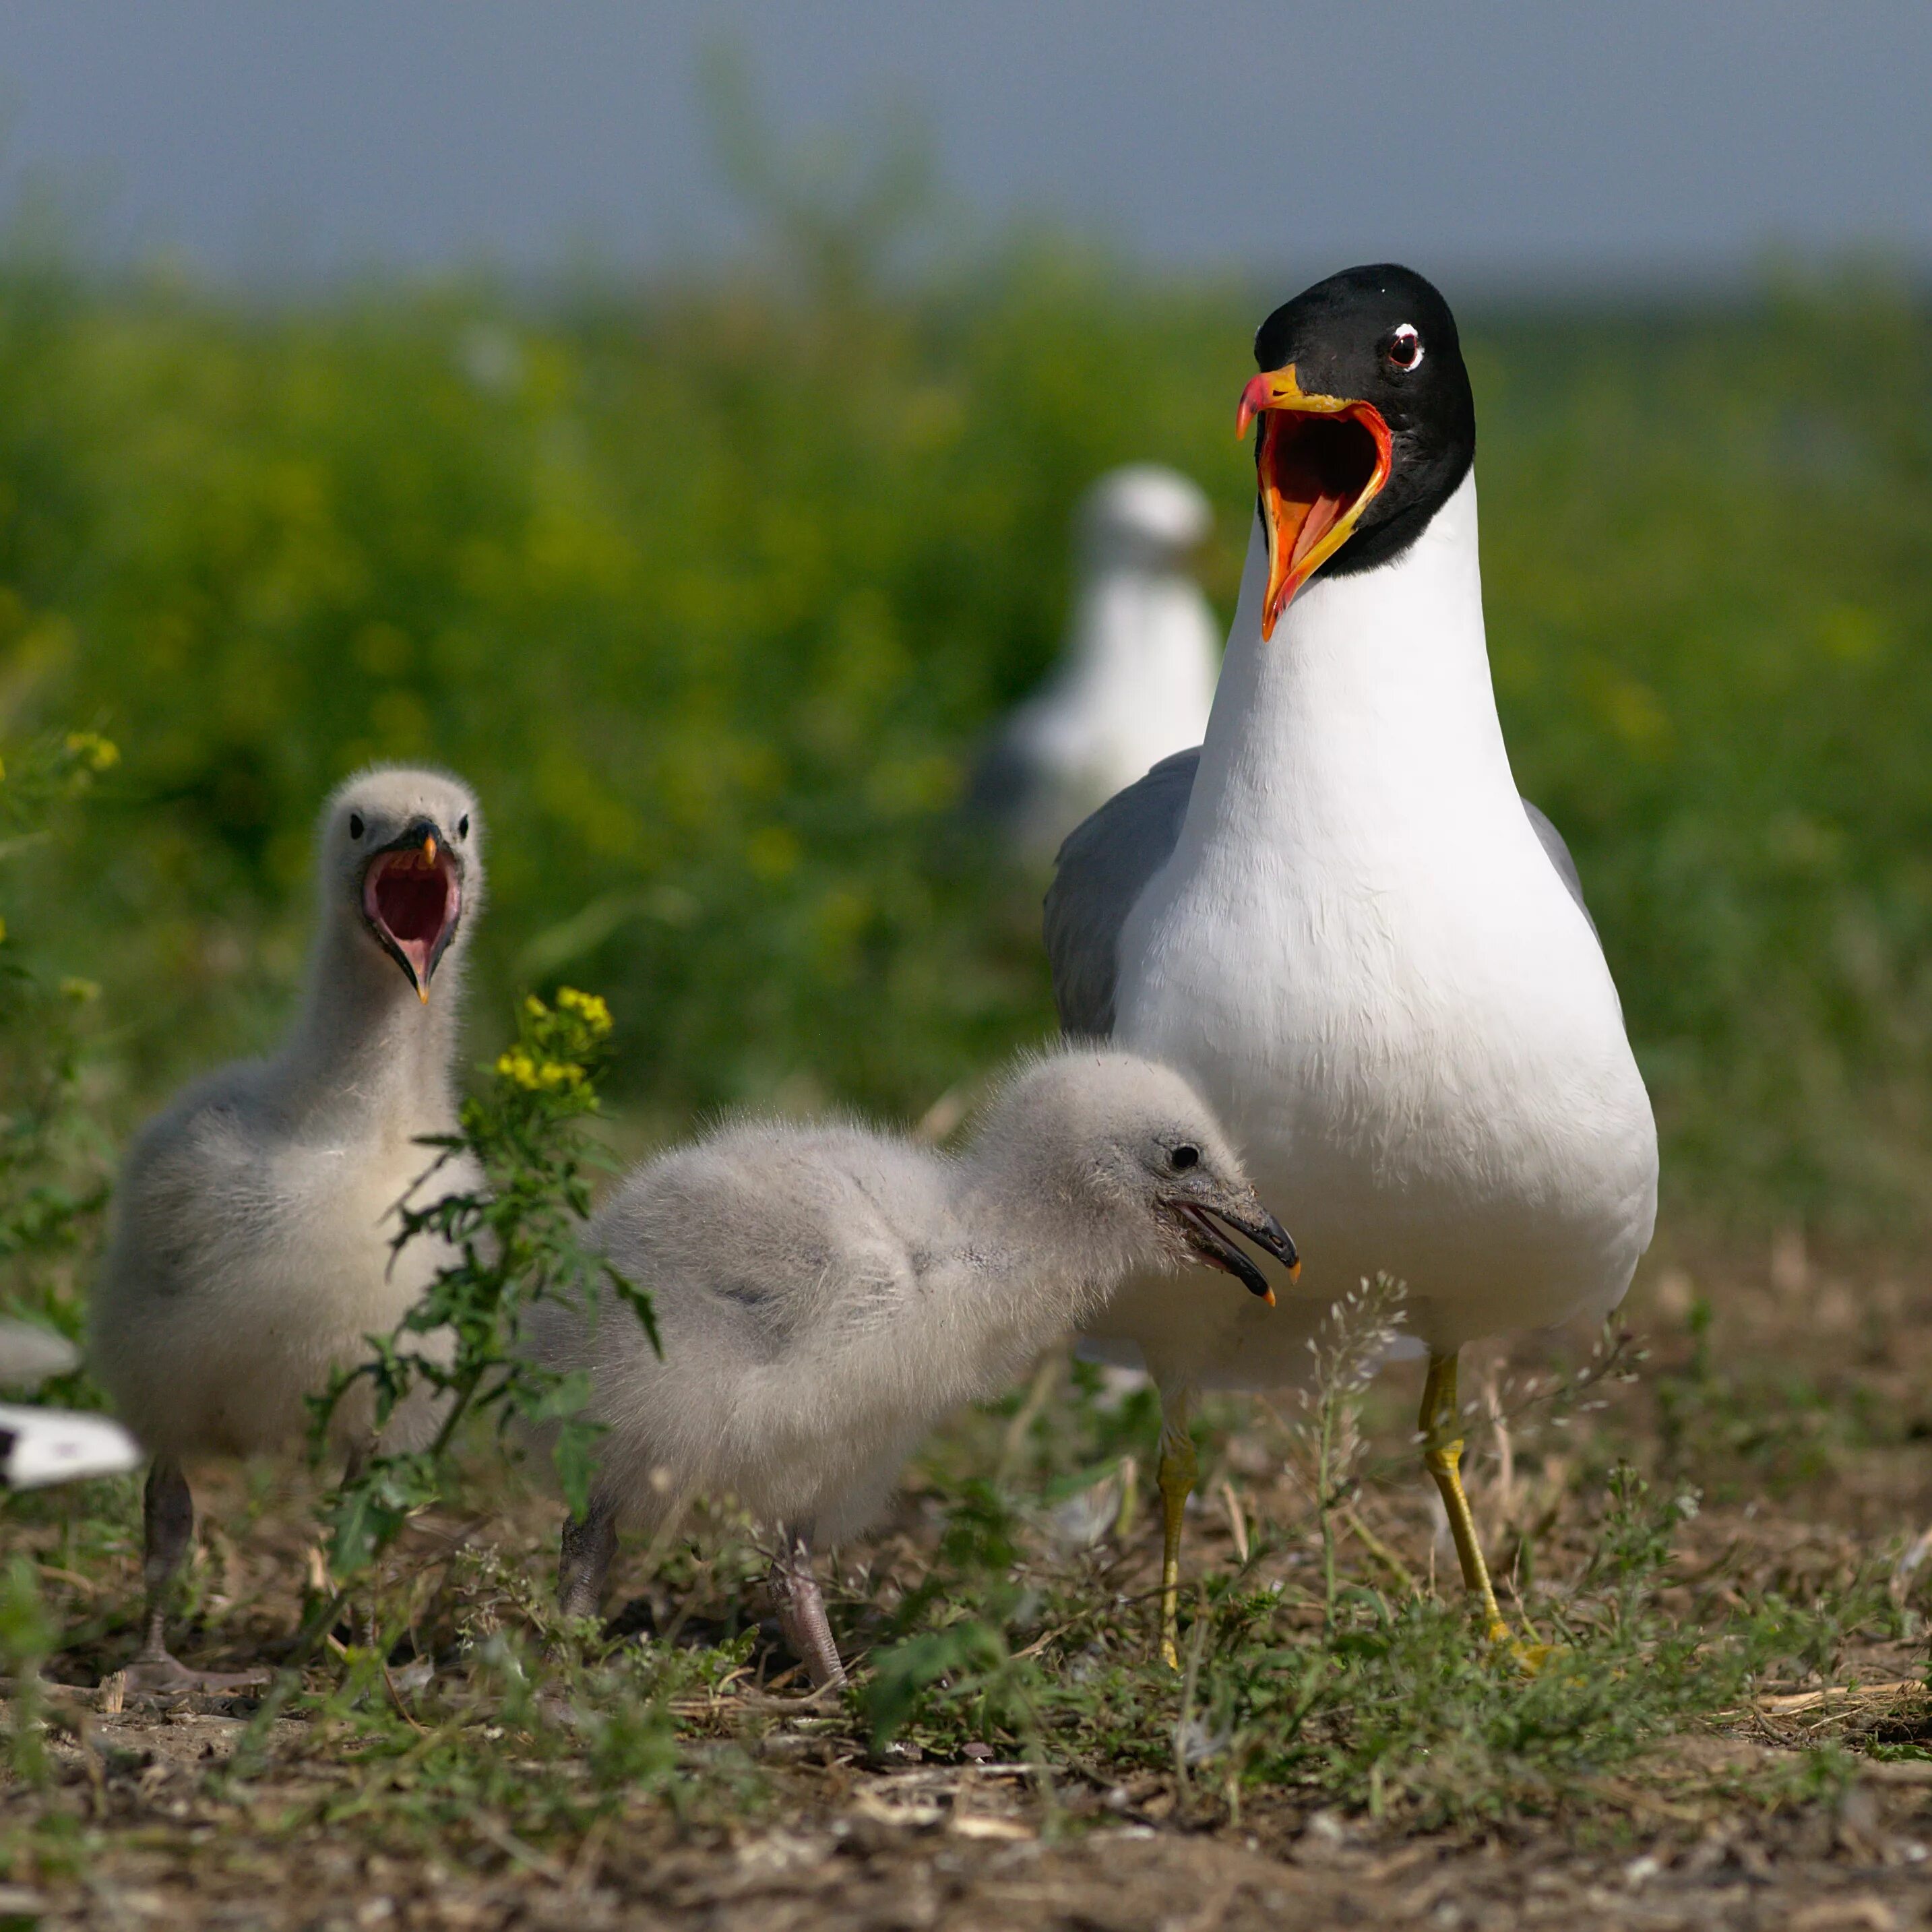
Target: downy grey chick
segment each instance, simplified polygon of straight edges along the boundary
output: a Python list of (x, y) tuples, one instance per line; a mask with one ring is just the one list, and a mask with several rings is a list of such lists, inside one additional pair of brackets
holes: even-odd
[(591, 1372), (590, 1418), (604, 1424), (587, 1518), (566, 1527), (560, 1582), (566, 1614), (594, 1612), (622, 1520), (653, 1528), (696, 1491), (730, 1492), (778, 1536), (772, 1583), (788, 1639), (819, 1685), (843, 1678), (810, 1563), (813, 1539), (844, 1538), (875, 1516), (916, 1442), (951, 1409), (998, 1392), (1048, 1340), (1088, 1318), (1130, 1274), (1205, 1261), (1271, 1300), (1261, 1271), (1214, 1224), (1220, 1221), (1294, 1268), (1293, 1242), (1257, 1199), (1215, 1117), (1180, 1075), (1108, 1048), (1080, 1048), (1024, 1064), (998, 1093), (964, 1152), (952, 1156), (855, 1124), (736, 1124), (636, 1169), (596, 1218), (593, 1238), (617, 1269), (652, 1294), (664, 1352), (656, 1354), (633, 1313), (607, 1294), (590, 1324), (580, 1310), (546, 1300), (531, 1310), (529, 1348), (551, 1367)]
[[(182, 1464), (199, 1455), (256, 1454), (301, 1440), (309, 1424), (304, 1400), (369, 1354), (364, 1337), (392, 1330), (450, 1255), (427, 1235), (393, 1252), (400, 1204), (425, 1203), (478, 1179), (472, 1168), (452, 1161), (423, 1184), (437, 1156), (418, 1138), (457, 1130), (452, 1066), (458, 1046), (464, 948), (482, 898), (481, 816), (472, 794), (454, 776), (434, 771), (376, 767), (344, 782), (323, 809), (317, 836), (318, 915), (300, 1017), (274, 1058), (231, 1064), (189, 1088), (140, 1134), (123, 1162), (110, 1245), (93, 1305), (92, 1358), (98, 1376), (153, 1459), (145, 1495), (146, 1637), (130, 1676), (156, 1686), (232, 1684), (182, 1669), (164, 1645), (167, 1595), (192, 1534), (194, 1506)], [(373, 1399), (360, 1384), (338, 1406), (334, 1432), (352, 1460), (368, 1444)], [(392, 1417), (387, 1439), (405, 1446), (427, 1438), (434, 1411), (426, 1402)]]

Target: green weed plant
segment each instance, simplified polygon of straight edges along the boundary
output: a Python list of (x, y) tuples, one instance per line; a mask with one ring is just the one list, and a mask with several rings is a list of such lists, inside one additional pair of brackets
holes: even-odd
[[(57, 970), (100, 982), (115, 1022), (110, 1119), (127, 1126), (190, 1072), (272, 1038), (300, 970), (315, 801), (360, 760), (443, 760), (478, 784), (497, 827), (478, 968), (506, 1012), (512, 987), (596, 983), (622, 1013), (609, 1093), (650, 1136), (719, 1105), (843, 1102), (908, 1116), (1051, 1024), (1033, 879), (1017, 879), (956, 818), (967, 775), (992, 722), (1046, 674), (1064, 632), (1074, 505), (1108, 464), (1160, 459), (1202, 480), (1219, 519), (1200, 567), (1227, 615), (1252, 512), (1252, 460), (1231, 432), (1256, 316), (1333, 262), (1282, 262), (1262, 285), (1157, 278), (1060, 238), (993, 237), (964, 256), (921, 242), (916, 210), (891, 270), (863, 245), (864, 193), (845, 227), (797, 202), (807, 176), (764, 162), (744, 175), (771, 217), (757, 259), (643, 289), (588, 280), (521, 296), (481, 279), (249, 304), (182, 282), (84, 280), (41, 255), (0, 259), (0, 667), (22, 730), (98, 717), (128, 746), (110, 802), (23, 862), (40, 886)], [(1932, 1192), (1932, 774), (1931, 322), (1921, 292), (1877, 273), (1778, 271), (1722, 302), (1497, 304), (1452, 279), (1480, 405), (1485, 580), (1494, 677), (1518, 776), (1574, 848), (1662, 1123), (1667, 1210), (1721, 1233), (1795, 1220), (1840, 1235), (1922, 1232)], [(1819, 384), (1849, 353), (1863, 379)]]
[[(1610, 1471), (1588, 1563), (1573, 1585), (1519, 1604), (1524, 1646), (1492, 1646), (1452, 1582), (1440, 1592), (1340, 1564), (1353, 1500), (1370, 1477), (1360, 1413), (1370, 1375), (1398, 1324), (1400, 1292), (1384, 1280), (1339, 1303), (1313, 1344), (1313, 1372), (1290, 1454), (1310, 1494), (1310, 1521), (1258, 1532), (1246, 1564), (1204, 1579), (1184, 1637), (1181, 1679), (1152, 1660), (1147, 1605), (1123, 1603), (1088, 1570), (1044, 1564), (1024, 1546), (1014, 1503), (982, 1486), (957, 1498), (931, 1575), (902, 1600), (863, 1695), (876, 1749), (902, 1736), (945, 1756), (974, 1740), (1100, 1779), (1172, 1769), (1184, 1802), (1225, 1818), (1257, 1792), (1286, 1792), (1418, 1828), (1462, 1828), (1593, 1802), (1666, 1739), (1744, 1713), (1760, 1681), (1823, 1670), (1858, 1630), (1898, 1626), (1876, 1568), (1843, 1594), (1802, 1603), (1772, 1596), (1741, 1609), (1724, 1601), (1724, 1578), (1708, 1579), (1688, 1617), (1659, 1607), (1683, 1582), (1674, 1552), (1678, 1532), (1698, 1514), (1698, 1494), (1678, 1480), (1654, 1484), (1624, 1462)], [(1530, 1390), (1526, 1408), (1561, 1418), (1589, 1410), (1604, 1384), (1629, 1376), (1631, 1350), (1612, 1340), (1562, 1390), (1546, 1382)], [(1299, 1546), (1311, 1561), (1269, 1585), (1257, 1575)]]
[(106, 1198), (104, 1140), (80, 1102), (79, 1092), (86, 1017), (100, 993), (94, 981), (49, 974), (44, 956), (43, 908), (16, 890), (21, 865), (72, 820), (73, 809), (120, 760), (117, 746), (94, 731), (44, 734), (0, 755), (0, 1312), (33, 1319), (77, 1337), (85, 1316), (73, 1264)]
[[(326, 1508), (330, 1567), (345, 1590), (395, 1540), (411, 1517), (442, 1499), (452, 1480), (452, 1449), (472, 1418), (488, 1419), (499, 1436), (548, 1436), (559, 1485), (574, 1512), (586, 1509), (597, 1428), (580, 1416), (590, 1392), (586, 1374), (552, 1371), (519, 1348), (524, 1312), (543, 1299), (564, 1300), (594, 1321), (605, 1288), (636, 1316), (654, 1348), (659, 1342), (650, 1296), (580, 1240), (591, 1206), (583, 1123), (598, 1110), (595, 1078), (607, 1053), (612, 1019), (603, 1000), (566, 986), (550, 1004), (530, 995), (520, 1004), (517, 1040), (498, 1056), (482, 1090), (463, 1102), (458, 1133), (424, 1142), (436, 1156), (428, 1182), (458, 1154), (474, 1161), (481, 1182), (402, 1209), (394, 1248), (431, 1235), (457, 1253), (391, 1335), (371, 1336), (370, 1358), (336, 1375), (312, 1402), (312, 1448), (320, 1455), (340, 1399), (358, 1383), (372, 1388), (376, 1447), (357, 1462)], [(431, 1391), (439, 1420), (434, 1438), (419, 1450), (382, 1447), (381, 1434), (399, 1406), (419, 1391)]]

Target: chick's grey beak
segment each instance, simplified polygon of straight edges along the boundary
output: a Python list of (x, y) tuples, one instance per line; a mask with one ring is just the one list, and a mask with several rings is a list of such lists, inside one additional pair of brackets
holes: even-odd
[(1282, 1263), (1292, 1281), (1299, 1275), (1299, 1255), (1291, 1235), (1272, 1214), (1259, 1208), (1252, 1214), (1188, 1201), (1174, 1204), (1189, 1244), (1202, 1261), (1235, 1276), (1252, 1294), (1273, 1306), (1276, 1298), (1269, 1282), (1248, 1256), (1221, 1232), (1215, 1223), (1221, 1222)]

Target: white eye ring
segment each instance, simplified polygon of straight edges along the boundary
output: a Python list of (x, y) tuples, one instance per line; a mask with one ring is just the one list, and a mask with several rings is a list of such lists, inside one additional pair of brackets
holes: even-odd
[(1413, 325), (1406, 322), (1397, 326), (1390, 336), (1384, 352), (1388, 360), (1396, 368), (1409, 372), (1418, 367), (1424, 358), (1424, 352), (1419, 332)]

